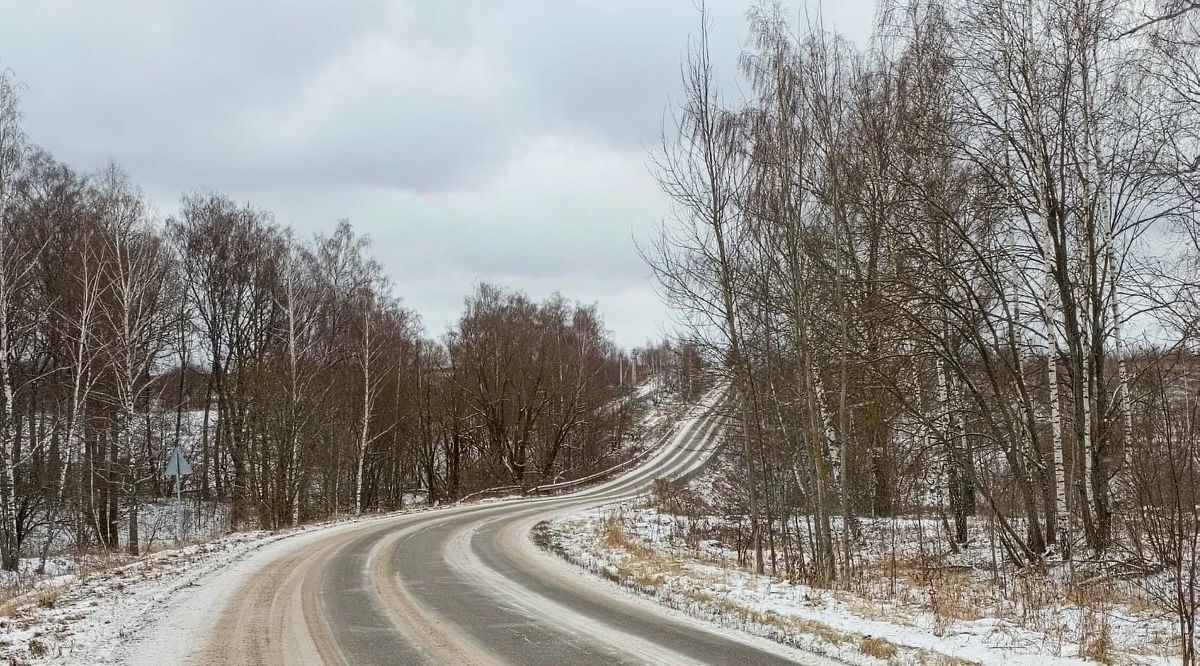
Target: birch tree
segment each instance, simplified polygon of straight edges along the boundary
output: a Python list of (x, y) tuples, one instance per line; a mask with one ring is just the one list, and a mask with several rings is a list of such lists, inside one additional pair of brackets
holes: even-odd
[[(104, 348), (104, 366), (111, 375), (107, 399), (115, 409), (114, 437), (125, 462), (123, 486), (126, 500), (128, 529), (127, 548), (133, 555), (139, 551), (138, 516), (139, 490), (145, 473), (157, 477), (158, 460), (135, 441), (137, 416), (150, 412), (156, 401), (152, 379), (168, 353), (170, 337), (174, 329), (175, 299), (179, 297), (165, 244), (150, 228), (142, 194), (130, 186), (126, 176), (111, 164), (100, 177), (97, 206), (102, 223), (103, 253), (107, 274), (102, 311), (108, 342)], [(149, 432), (141, 433), (148, 440)]]
[(663, 148), (654, 161), (654, 172), (662, 188), (677, 206), (681, 224), (675, 229), (666, 229), (647, 258), (667, 298), (696, 316), (692, 325), (699, 327), (697, 338), (719, 334), (723, 348), (727, 350), (729, 371), (740, 422), (756, 572), (764, 571), (755, 457), (758, 417), (757, 397), (749, 366), (743, 351), (737, 304), (738, 276), (736, 269), (740, 242), (736, 200), (745, 177), (742, 138), (735, 116), (723, 107), (708, 44), (709, 20), (702, 6), (700, 13), (700, 28), (689, 49), (684, 66), (684, 92), (673, 136), (664, 137)]
[(15, 358), (15, 340), (22, 332), (21, 303), (33, 263), (35, 249), (22, 246), (11, 215), (16, 180), (26, 148), (20, 125), (20, 112), (16, 86), (9, 71), (0, 71), (0, 388), (3, 392), (3, 412), (0, 416), (0, 535), (0, 568), (11, 571), (17, 569), (20, 543), (17, 521), (16, 490), (18, 464), (14, 433), (15, 390), (12, 364)]

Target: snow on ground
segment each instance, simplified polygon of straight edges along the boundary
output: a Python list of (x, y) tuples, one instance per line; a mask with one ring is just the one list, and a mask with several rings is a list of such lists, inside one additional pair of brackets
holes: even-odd
[[(119, 552), (106, 555), (86, 552), (81, 555), (74, 534), (55, 522), (43, 520), (24, 540), (18, 572), (0, 571), (0, 607), (4, 606), (4, 599), (20, 595), (43, 583), (53, 583), (56, 577), (87, 572), (129, 563), (136, 559)], [(214, 540), (229, 532), (229, 506), (225, 503), (184, 499), (180, 503), (172, 499), (142, 502), (138, 508), (139, 546), (142, 554), (186, 544), (190, 544)], [(126, 510), (118, 523), (118, 531), (123, 541), (128, 533), (128, 514)], [(55, 525), (54, 529), (47, 531), (47, 525)]]
[[(1096, 663), (1079, 656), (1082, 652), (1125, 663), (1154, 664), (1177, 663), (1174, 625), (1129, 587), (1088, 598), (1077, 589), (1072, 593), (1043, 577), (1001, 572), (1003, 589), (998, 589), (989, 566), (992, 550), (983, 542), (956, 556), (929, 556), (930, 549), (941, 547), (940, 520), (907, 518), (862, 521), (857, 555), (862, 572), (855, 582), (840, 589), (823, 589), (777, 577), (753, 574), (735, 547), (742, 517), (713, 515), (711, 505), (685, 516), (661, 510), (662, 498), (645, 497), (637, 501), (578, 512), (539, 525), (534, 538), (540, 545), (600, 576), (696, 616), (851, 663), (934, 664), (965, 663), (1047, 665)], [(693, 482), (704, 495), (730, 477), (717, 467)], [(911, 565), (922, 553), (936, 565), (919, 570)]]
[[(155, 612), (165, 601), (205, 577), (227, 569), (274, 542), (346, 524), (350, 520), (344, 519), (278, 532), (256, 531), (235, 533), (211, 541), (136, 557), (115, 554), (107, 558), (50, 558), (46, 575), (38, 575), (24, 592), (0, 602), (0, 663), (16, 664), (61, 663), (88, 664), (118, 663), (125, 643), (155, 616)], [(354, 520), (366, 520), (381, 517), (373, 516)]]
[(4, 630), (0, 643), (0, 659), (14, 663), (24, 663), (79, 657), (84, 662), (125, 638), (139, 623), (160, 599), (208, 572), (224, 566), (246, 553), (281, 536), (262, 532), (245, 532), (211, 542), (157, 553), (137, 559), (116, 555), (108, 559), (90, 558), (77, 564), (64, 558), (59, 558), (71, 572), (40, 580), (29, 590), (6, 601), (0, 609), (0, 627)]
[(633, 394), (639, 407), (634, 425), (626, 437), (633, 447), (652, 446), (662, 438), (674, 431), (676, 425), (687, 416), (695, 406), (694, 401), (688, 401), (653, 378), (637, 388)]

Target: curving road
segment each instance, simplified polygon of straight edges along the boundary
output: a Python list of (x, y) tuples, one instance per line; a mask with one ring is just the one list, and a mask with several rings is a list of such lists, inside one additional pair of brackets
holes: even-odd
[(682, 616), (587, 575), (536, 547), (528, 535), (535, 524), (554, 515), (617, 501), (645, 492), (656, 478), (676, 478), (699, 471), (717, 446), (723, 419), (721, 392), (715, 391), (644, 464), (618, 478), (575, 494), (452, 507), (341, 526), (284, 540), (230, 569), (167, 611), (129, 651), (128, 663), (255, 664), (615, 664), (619, 663), (824, 664), (826, 660)]

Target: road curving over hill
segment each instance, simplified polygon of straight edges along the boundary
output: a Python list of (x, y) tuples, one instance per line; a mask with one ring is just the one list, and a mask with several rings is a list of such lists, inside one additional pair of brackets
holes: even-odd
[(534, 525), (555, 515), (614, 503), (646, 492), (657, 478), (678, 478), (696, 473), (715, 452), (725, 420), (723, 391), (714, 390), (641, 465), (612, 480), (569, 494), (461, 505), (335, 527), (280, 541), (197, 587), (145, 629), (146, 635), (131, 645), (127, 663), (248, 664), (734, 664), (830, 663), (824, 659), (684, 616), (589, 575), (538, 548), (529, 537)]

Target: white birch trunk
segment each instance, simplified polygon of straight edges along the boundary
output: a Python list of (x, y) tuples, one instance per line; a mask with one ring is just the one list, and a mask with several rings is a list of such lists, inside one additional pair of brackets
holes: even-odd
[(10, 271), (17, 267), (9, 264), (16, 261), (8, 255), (12, 248), (7, 245), (7, 213), (11, 186), (10, 179), (16, 171), (24, 141), (18, 124), (20, 115), (14, 88), (5, 72), (0, 71), (0, 385), (4, 398), (3, 413), (0, 428), (0, 494), (0, 559), (6, 565), (15, 564), (16, 554), (15, 441), (13, 430), (14, 395), (9, 357), (12, 344), (12, 323), (9, 318), (16, 278)]
[(300, 469), (300, 455), (298, 431), (298, 397), (299, 393), (298, 378), (297, 337), (295, 315), (295, 256), (291, 256), (288, 261), (287, 282), (286, 286), (288, 302), (287, 312), (290, 394), (290, 412), (289, 435), (290, 459), (291, 501), (292, 505), (290, 520), (293, 527), (299, 525), (301, 488)]
[[(15, 551), (17, 530), (16, 518), (14, 433), (12, 427), (14, 416), (13, 404), (14, 396), (9, 358), (11, 335), (8, 313), (11, 300), (11, 285), (8, 280), (7, 266), (0, 263), (0, 385), (4, 398), (2, 421), (0, 425), (0, 462), (3, 466), (3, 485), (0, 489), (0, 518), (3, 522), (0, 537), (0, 546), (5, 564), (19, 556)], [(0, 262), (6, 261), (3, 233), (0, 232)]]
[[(946, 375), (943, 358), (938, 357), (935, 362), (936, 384), (937, 393), (936, 398), (937, 420), (939, 434), (943, 441), (948, 441), (952, 436), (950, 415), (948, 407), (949, 394), (948, 387), (948, 379)], [(948, 505), (947, 486), (948, 481), (947, 458), (948, 451), (940, 457), (936, 466), (936, 480), (934, 484), (934, 495), (937, 506), (943, 508)]]
[(1060, 551), (1067, 546), (1069, 516), (1063, 448), (1063, 439), (1059, 389), (1058, 368), (1059, 351), (1057, 327), (1058, 313), (1058, 293), (1054, 278), (1053, 244), (1048, 221), (1043, 211), (1045, 241), (1043, 258), (1045, 275), (1045, 302), (1047, 346), (1048, 390), (1049, 394), (1055, 493), (1055, 539)]
[[(1044, 189), (1049, 181), (1047, 174), (1042, 173), (1045, 167), (1040, 162), (1035, 165), (1035, 180), (1033, 184), (1042, 221), (1042, 244), (1044, 314), (1047, 340), (1048, 386), (1051, 415), (1052, 443), (1055, 501), (1055, 541), (1061, 552), (1066, 546), (1069, 519), (1062, 442), (1062, 426), (1057, 365), (1059, 357), (1058, 332), (1059, 306), (1059, 295), (1055, 278), (1055, 243), (1050, 223), (1050, 209)], [(1023, 15), (1022, 52), (1028, 58), (1033, 52), (1033, 3), (1027, 0), (1022, 5)], [(1031, 119), (1034, 124), (1035, 135), (1042, 135), (1040, 119), (1037, 113), (1041, 103), (1035, 90), (1031, 101), (1035, 110)], [(1025, 78), (1035, 80), (1034, 64), (1027, 59), (1022, 63)]]
[(81, 461), (83, 444), (81, 418), (81, 413), (90, 388), (91, 353), (88, 348), (88, 341), (91, 335), (93, 309), (96, 301), (96, 290), (89, 288), (90, 282), (87, 264), (85, 262), (83, 279), (84, 287), (84, 298), (76, 333), (74, 356), (74, 376), (72, 382), (71, 413), (65, 438), (65, 453), (60, 470), (58, 483), (60, 499), (65, 497), (68, 473), (72, 461), (77, 456)]
[[(1115, 261), (1115, 240), (1112, 220), (1108, 218), (1106, 232), (1106, 261), (1109, 280), (1109, 303), (1111, 311), (1113, 340), (1118, 374), (1117, 399), (1122, 417), (1122, 439), (1124, 450), (1124, 461), (1127, 476), (1132, 474), (1133, 463), (1132, 449), (1133, 435), (1132, 412), (1129, 395), (1127, 368), (1124, 352), (1117, 287), (1117, 277)], [(1112, 217), (1105, 205), (1106, 217)]]
[(814, 361), (810, 366), (810, 369), (818, 411), (824, 430), (825, 446), (822, 448), (829, 465), (831, 479), (832, 491), (836, 496), (840, 496), (842, 476), (840, 446), (835, 430), (832, 417), (826, 406), (826, 393), (823, 382)]
[(1084, 440), (1081, 447), (1081, 453), (1083, 457), (1082, 484), (1083, 482), (1085, 500), (1089, 507), (1095, 506), (1094, 495), (1092, 484), (1093, 471), (1092, 450), (1092, 403), (1090, 374), (1091, 368), (1091, 358), (1085, 357), (1083, 373), (1084, 421)]
[(365, 458), (369, 442), (369, 430), (372, 407), (371, 364), (371, 320), (370, 303), (364, 310), (363, 362), (363, 405), (355, 486), (355, 515), (361, 515), (364, 477)]

